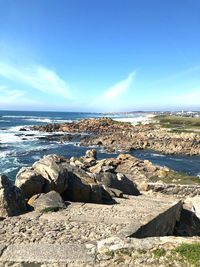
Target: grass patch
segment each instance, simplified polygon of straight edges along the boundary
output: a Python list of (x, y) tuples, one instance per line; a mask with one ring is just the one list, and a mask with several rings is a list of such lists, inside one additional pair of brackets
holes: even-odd
[(155, 115), (154, 120), (157, 120), (162, 127), (168, 128), (172, 128), (174, 132), (179, 132), (186, 131), (192, 132), (192, 130), (200, 130), (200, 118), (186, 117), (174, 115), (159, 115), (161, 116), (156, 116)]
[(187, 261), (195, 266), (200, 266), (200, 243), (197, 243), (193, 244), (183, 244), (173, 250), (176, 254), (177, 253), (186, 259)]
[(124, 248), (120, 249), (117, 251), (115, 252), (119, 255), (126, 255), (131, 257), (132, 253), (132, 250), (130, 249), (129, 249)]
[(191, 185), (194, 184), (200, 184), (200, 179), (196, 176), (191, 176), (185, 173), (172, 171), (169, 171), (166, 177), (162, 177), (154, 176), (150, 178), (150, 181), (153, 182), (162, 181), (162, 182), (170, 184), (170, 183), (175, 184)]
[(48, 207), (44, 209), (43, 208), (42, 213), (56, 212), (60, 210), (62, 208), (56, 207)]
[(164, 248), (159, 248), (157, 249), (152, 251), (152, 252), (154, 256), (154, 257), (159, 258), (166, 255), (166, 252)]
[(110, 257), (111, 258), (113, 258), (115, 254), (114, 251), (106, 251), (105, 254), (106, 255)]

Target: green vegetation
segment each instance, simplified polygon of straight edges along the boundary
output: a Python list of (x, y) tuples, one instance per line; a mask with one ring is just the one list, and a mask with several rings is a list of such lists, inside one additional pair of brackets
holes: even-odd
[(173, 250), (173, 252), (177, 253), (181, 256), (185, 258), (190, 264), (193, 264), (193, 266), (200, 266), (200, 243), (197, 243), (193, 244), (183, 244)]
[(167, 175), (164, 177), (162, 177), (154, 176), (150, 178), (150, 181), (153, 182), (161, 181), (165, 183), (184, 184), (182, 185), (186, 184), (188, 185), (195, 184), (200, 184), (200, 180), (199, 177), (195, 176), (191, 176), (185, 173), (172, 171), (169, 171)]
[(160, 115), (153, 118), (157, 121), (158, 121), (161, 126), (166, 128), (170, 128), (175, 132), (184, 132), (182, 131), (189, 132), (193, 132), (197, 130), (200, 130), (200, 118), (186, 117), (174, 115)]
[(58, 207), (48, 207), (44, 209), (43, 208), (42, 213), (55, 212), (59, 211), (61, 209)]
[(166, 252), (164, 248), (159, 248), (157, 249), (152, 251), (153, 255), (157, 258), (159, 258), (166, 255)]

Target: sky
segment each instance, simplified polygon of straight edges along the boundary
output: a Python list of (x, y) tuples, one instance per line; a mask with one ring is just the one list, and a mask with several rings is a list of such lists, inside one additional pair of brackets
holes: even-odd
[(55, 0), (0, 0), (0, 109), (13, 110), (85, 111), (98, 112), (108, 112), (146, 110), (180, 110), (185, 109), (200, 110), (200, 0), (194, 0)]

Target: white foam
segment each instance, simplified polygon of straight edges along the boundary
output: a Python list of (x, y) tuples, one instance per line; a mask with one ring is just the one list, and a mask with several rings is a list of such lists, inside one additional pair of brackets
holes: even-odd
[(66, 120), (58, 119), (42, 118), (28, 118), (23, 120), (37, 122), (52, 123), (68, 123), (66, 122), (70, 123), (74, 121), (70, 120)]
[(175, 161), (184, 161), (184, 159), (172, 158), (168, 158)]
[(18, 115), (19, 116), (15, 115), (5, 115), (1, 117), (6, 118), (38, 118), (35, 116), (26, 116), (28, 115), (24, 116)]
[(50, 123), (53, 121), (51, 119), (47, 118), (26, 118), (28, 119), (23, 119), (27, 121), (40, 122)]
[(8, 168), (3, 171), (3, 173), (7, 174), (18, 169), (18, 167), (10, 167), (12, 168)]
[(165, 155), (161, 154), (151, 153), (151, 156), (156, 157), (165, 157)]
[(0, 133), (0, 142), (3, 143), (15, 143), (24, 141), (20, 138), (21, 137), (14, 135), (16, 134), (10, 133)]
[(11, 154), (11, 151), (7, 150), (8, 151), (4, 151), (0, 152), (0, 158), (5, 158)]
[(41, 159), (41, 156), (37, 155), (32, 156), (32, 157), (35, 161), (36, 159), (36, 161)]

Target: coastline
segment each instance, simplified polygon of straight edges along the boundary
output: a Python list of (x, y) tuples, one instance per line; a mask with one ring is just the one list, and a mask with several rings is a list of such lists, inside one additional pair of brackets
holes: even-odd
[[(82, 121), (79, 113), (73, 113), (73, 115), (66, 113), (56, 113), (53, 118), (51, 113), (39, 113), (37, 118), (36, 113), (28, 113), (20, 112), (15, 115), (12, 113), (4, 113), (2, 119), (0, 141), (2, 141), (0, 145), (0, 159), (1, 157), (0, 167), (1, 171), (10, 174), (13, 180), (20, 167), (29, 165), (46, 154), (59, 154), (66, 157), (75, 156), (82, 156), (90, 146), (96, 146), (100, 158), (110, 157), (109, 155), (117, 156), (121, 151), (125, 151), (137, 156), (142, 159), (146, 158), (158, 164), (165, 165), (178, 171), (182, 171), (192, 175), (199, 175), (198, 152), (195, 147), (198, 146), (198, 137), (192, 133), (182, 133), (179, 127), (179, 132), (170, 132), (170, 128), (164, 128), (153, 122), (152, 118), (155, 114), (146, 114), (140, 113), (134, 118), (126, 117), (119, 118), (119, 113), (113, 119), (91, 118), (91, 114), (82, 114)], [(149, 123), (144, 125), (140, 123), (134, 127), (130, 122), (122, 122), (118, 120), (129, 120), (132, 122), (136, 120), (141, 120), (141, 118), (146, 121), (147, 118)], [(124, 114), (128, 116), (132, 116), (132, 114)], [(194, 154), (198, 156), (190, 158)], [(8, 122), (4, 123), (5, 117)], [(51, 124), (46, 122), (51, 120)], [(105, 127), (101, 125), (105, 122)], [(187, 144), (188, 148), (184, 149)], [(34, 122), (35, 126), (31, 126)], [(191, 148), (188, 147), (191, 143)]]
[[(24, 127), (19, 129), (20, 139), (33, 134), (32, 130), (41, 133), (39, 140), (48, 144), (53, 141), (63, 147), (65, 142), (71, 142), (75, 137), (77, 144), (85, 145), (79, 149), (84, 149), (92, 145), (93, 149), (85, 151), (83, 156), (62, 157), (56, 154), (41, 156), (31, 164), (25, 165), (19, 170), (14, 185), (5, 175), (0, 175), (0, 228), (1, 234), (0, 247), (3, 251), (0, 256), (0, 262), (6, 263), (12, 261), (45, 264), (50, 267), (55, 263), (65, 263), (74, 266), (83, 266), (87, 264), (108, 266), (114, 264), (120, 260), (128, 265), (140, 266), (141, 262), (145, 267), (150, 262), (158, 266), (164, 264), (168, 261), (168, 257), (163, 256), (159, 262), (154, 255), (161, 249), (163, 253), (171, 257), (176, 249), (180, 249), (180, 243), (184, 242), (191, 246), (197, 246), (200, 241), (199, 234), (200, 221), (199, 210), (200, 180), (196, 177), (173, 171), (165, 166), (160, 166), (146, 159), (141, 160), (129, 154), (135, 144), (144, 151), (145, 147), (142, 141), (144, 137), (153, 142), (160, 143), (165, 153), (169, 141), (177, 148), (176, 144), (188, 142), (186, 146), (171, 152), (188, 152), (195, 139), (199, 135), (191, 134), (171, 133), (157, 125), (147, 124), (134, 126), (129, 122), (116, 121), (109, 118), (92, 118), (66, 123), (50, 124)], [(94, 144), (105, 151), (116, 153), (117, 150), (123, 150), (123, 154), (107, 157), (98, 158), (98, 153), (94, 148)], [(172, 265), (177, 264), (181, 259), (170, 259)], [(72, 252), (59, 254), (63, 248)], [(194, 147), (198, 156), (198, 141)], [(141, 249), (145, 252), (145, 257), (141, 256)], [(165, 156), (154, 152), (160, 158)], [(186, 204), (188, 212), (185, 216), (185, 209)], [(134, 144), (133, 139), (140, 142)], [(34, 134), (31, 138), (37, 138)]]

